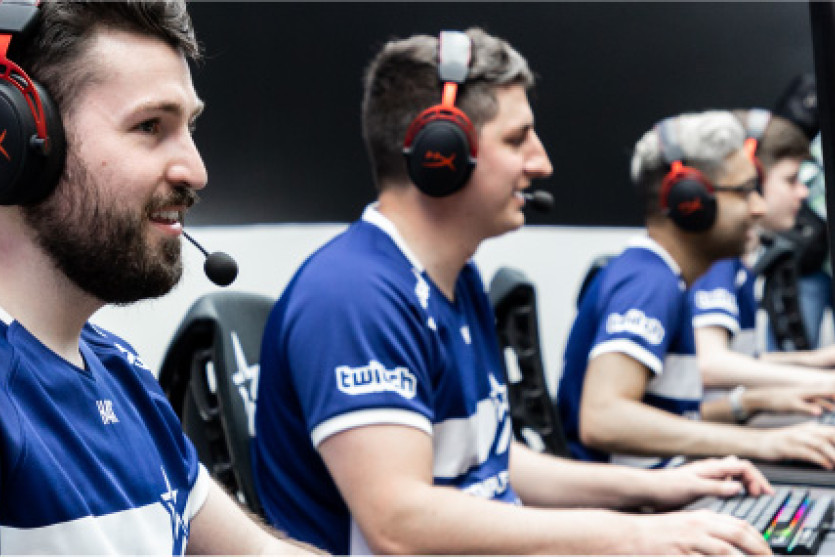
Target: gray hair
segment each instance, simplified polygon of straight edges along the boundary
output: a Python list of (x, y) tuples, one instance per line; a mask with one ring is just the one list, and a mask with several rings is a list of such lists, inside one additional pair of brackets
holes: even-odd
[(665, 119), (644, 134), (635, 146), (631, 163), (631, 178), (645, 202), (645, 215), (649, 217), (660, 213), (659, 196), (662, 181), (673, 161), (680, 160), (686, 164), (699, 170), (712, 180), (716, 178), (717, 172), (727, 157), (742, 148), (747, 133), (738, 118), (728, 111), (711, 110), (699, 113), (688, 113)]

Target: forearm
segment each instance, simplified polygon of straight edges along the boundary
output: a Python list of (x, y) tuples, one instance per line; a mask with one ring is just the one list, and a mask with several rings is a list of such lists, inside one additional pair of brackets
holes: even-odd
[(633, 533), (627, 526), (634, 518), (602, 510), (561, 510), (529, 508), (478, 498), (452, 488), (427, 486), (425, 495), (416, 499), (410, 494), (401, 493), (397, 496), (410, 502), (406, 510), (396, 504), (380, 506), (378, 512), (387, 507), (389, 518), (384, 525), (378, 525), (372, 529), (386, 531), (386, 536), (378, 536), (376, 542), (368, 540), (374, 553), (427, 554), (601, 554), (622, 552), (630, 546), (628, 538)]
[(229, 497), (213, 480), (212, 485), (203, 506), (191, 522), (189, 541), (186, 548), (188, 554), (248, 554), (253, 555), (300, 554), (323, 553), (319, 550), (306, 544), (287, 538), (284, 533), (269, 527), (258, 518), (242, 508)]
[(762, 355), (761, 358), (754, 358), (748, 355), (729, 350), (708, 355), (699, 354), (700, 366), (705, 387), (733, 387), (737, 385), (752, 387), (809, 385), (813, 384), (832, 383), (835, 379), (832, 373), (819, 369), (796, 365), (788, 359), (782, 362), (780, 358), (774, 358), (771, 353)]
[(642, 469), (614, 465), (571, 461), (537, 453), (518, 443), (513, 446), (510, 465), (511, 482), (524, 504), (537, 507), (596, 507), (616, 509), (633, 509), (656, 502), (654, 494), (657, 483), (652, 480), (653, 473)]
[(797, 351), (782, 351), (766, 352), (761, 355), (761, 359), (774, 364), (791, 365), (797, 366), (801, 368), (821, 366), (823, 362), (819, 362), (819, 351), (799, 350)]
[(758, 458), (762, 449), (759, 440), (760, 431), (729, 425), (690, 420), (633, 400), (620, 399), (581, 414), (581, 435), (584, 443), (607, 452), (639, 455), (662, 456), (684, 455), (691, 456), (709, 456), (735, 454), (742, 457)]

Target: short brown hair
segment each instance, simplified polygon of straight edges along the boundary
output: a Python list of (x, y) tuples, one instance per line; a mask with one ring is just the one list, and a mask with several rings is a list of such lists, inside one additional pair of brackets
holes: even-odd
[[(771, 113), (767, 125), (761, 133), (761, 137), (757, 137), (758, 141), (756, 154), (766, 173), (780, 160), (786, 158), (794, 158), (805, 159), (810, 158), (810, 141), (800, 127), (783, 117)], [(756, 112), (770, 114), (762, 109), (754, 109), (752, 110), (735, 110), (734, 113), (748, 130), (749, 134), (757, 135), (748, 125), (750, 115)]]
[[(376, 185), (379, 190), (382, 181), (387, 179), (406, 180), (407, 174), (402, 149), (406, 132), (411, 122), (421, 111), (440, 102), (442, 85), (438, 76), (438, 37), (416, 35), (403, 40), (394, 40), (386, 43), (370, 64), (365, 74), (362, 113), (363, 135), (372, 165)], [(477, 130), (494, 118), (498, 110), (494, 88), (518, 83), (528, 88), (533, 87), (534, 79), (525, 59), (504, 40), (494, 37), (477, 28), (472, 28), (466, 31), (472, 43), (471, 62), (466, 82), (461, 86), (456, 104), (470, 119)]]
[(9, 57), (14, 60), (34, 79), (43, 85), (53, 98), (62, 113), (70, 112), (75, 100), (85, 86), (96, 79), (94, 73), (87, 65), (84, 56), (97, 28), (108, 28), (156, 37), (168, 44), (192, 60), (199, 60), (200, 50), (184, 0), (128, 0), (124, 1), (66, 0), (47, 0), (39, 6), (39, 19), (32, 36), (23, 41), (13, 41)]

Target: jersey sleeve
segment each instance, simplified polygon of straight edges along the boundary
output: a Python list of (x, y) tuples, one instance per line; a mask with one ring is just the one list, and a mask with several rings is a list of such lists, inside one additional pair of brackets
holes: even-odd
[(663, 361), (672, 340), (673, 332), (682, 314), (683, 304), (682, 287), (677, 276), (666, 270), (659, 272), (622, 261), (604, 276), (598, 301), (598, 310), (601, 317), (588, 360), (605, 353), (622, 353), (638, 361), (658, 375), (663, 371)]
[(722, 327), (734, 335), (741, 331), (739, 302), (737, 296), (737, 276), (741, 270), (738, 260), (723, 260), (716, 263), (701, 277), (694, 283), (688, 296), (694, 329), (708, 327)]
[(284, 364), (292, 377), (312, 442), (316, 446), (331, 435), (355, 427), (376, 424), (394, 424), (414, 427), (431, 434), (432, 407), (430, 399), (434, 351), (430, 338), (433, 332), (415, 293), (426, 285), (419, 275), (409, 278), (370, 272), (337, 277), (331, 272), (307, 277), (303, 284), (294, 285), (287, 302), (284, 316), (277, 328), (269, 329), (265, 335), (275, 335), (284, 351)]

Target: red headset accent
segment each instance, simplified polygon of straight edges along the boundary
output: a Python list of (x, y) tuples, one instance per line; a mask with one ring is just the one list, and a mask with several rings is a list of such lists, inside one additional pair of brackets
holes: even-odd
[(0, 74), (0, 79), (9, 83), (21, 92), (28, 105), (34, 120), (38, 139), (44, 140), (44, 147), (46, 148), (47, 135), (46, 120), (45, 114), (41, 100), (31, 79), (17, 64), (7, 58), (7, 52), (12, 36), (3, 33), (0, 37), (0, 66), (2, 70)]
[(760, 159), (755, 155), (758, 147), (758, 139), (751, 137), (745, 140), (743, 147), (750, 159), (755, 165), (759, 180), (761, 185), (764, 178), (764, 172)]
[(475, 159), (477, 155), (477, 137), (474, 127), (466, 114), (455, 106), (455, 101), (457, 96), (458, 84), (454, 82), (446, 82), (444, 85), (441, 103), (428, 108), (421, 112), (411, 123), (405, 135), (404, 144), (404, 149), (410, 149), (416, 136), (428, 122), (440, 120), (448, 121), (458, 126), (466, 135), (469, 147), (470, 156)]

